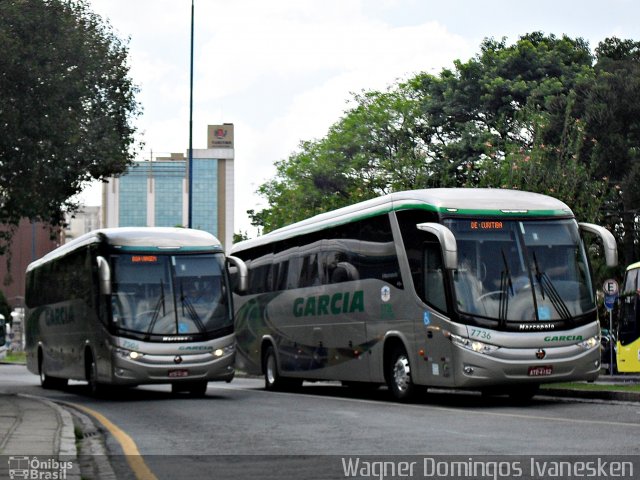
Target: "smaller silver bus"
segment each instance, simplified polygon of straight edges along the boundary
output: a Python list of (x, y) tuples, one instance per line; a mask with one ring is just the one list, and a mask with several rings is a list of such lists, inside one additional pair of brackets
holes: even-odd
[(26, 278), (26, 345), (28, 370), (40, 376), (42, 388), (62, 388), (71, 379), (88, 381), (92, 393), (99, 393), (106, 385), (132, 386), (143, 384), (171, 384), (173, 391), (187, 391), (194, 395), (204, 395), (209, 381), (231, 381), (234, 376), (235, 346), (233, 308), (227, 261), (231, 262), (239, 273), (241, 290), (247, 269), (241, 260), (225, 257), (221, 244), (213, 235), (202, 231), (177, 228), (115, 228), (92, 231), (64, 245), (28, 266)]

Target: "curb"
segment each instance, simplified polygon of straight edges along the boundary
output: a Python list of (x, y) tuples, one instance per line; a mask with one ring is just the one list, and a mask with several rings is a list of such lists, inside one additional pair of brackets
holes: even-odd
[(72, 461), (77, 460), (77, 451), (75, 433), (73, 418), (70, 412), (54, 402), (42, 397), (26, 394), (17, 394), (19, 396), (42, 402), (44, 404), (56, 411), (56, 413), (60, 419), (61, 427), (58, 443), (59, 456)]
[(605, 390), (589, 390), (567, 389), (544, 388), (539, 391), (539, 395), (543, 395), (561, 397), (587, 399), (610, 400), (618, 401), (635, 402), (640, 402), (640, 392), (607, 391)]

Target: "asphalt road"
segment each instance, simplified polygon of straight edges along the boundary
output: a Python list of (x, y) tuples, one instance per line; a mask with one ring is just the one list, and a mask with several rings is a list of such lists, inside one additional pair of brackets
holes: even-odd
[[(19, 366), (0, 365), (0, 392), (25, 393), (85, 406), (104, 416), (132, 438), (156, 478), (182, 478), (185, 467), (199, 473), (218, 471), (216, 478), (245, 478), (232, 475), (236, 468), (263, 478), (289, 478), (282, 469), (291, 469), (297, 478), (335, 478), (344, 468), (344, 457), (389, 458), (393, 456), (458, 455), (478, 457), (512, 455), (510, 461), (519, 456), (578, 455), (619, 457), (640, 454), (640, 405), (636, 403), (565, 399), (538, 396), (528, 405), (513, 405), (507, 397), (484, 397), (475, 394), (442, 392), (430, 393), (421, 401), (408, 405), (393, 403), (385, 389), (361, 394), (335, 383), (306, 384), (299, 393), (275, 393), (263, 391), (261, 379), (236, 378), (231, 384), (210, 384), (206, 397), (198, 399), (171, 394), (168, 386), (148, 386), (122, 391), (117, 398), (97, 399), (90, 397), (81, 383), (73, 383), (64, 391), (45, 391), (38, 386), (38, 378)], [(123, 453), (115, 438), (106, 436), (109, 452), (116, 455)]]

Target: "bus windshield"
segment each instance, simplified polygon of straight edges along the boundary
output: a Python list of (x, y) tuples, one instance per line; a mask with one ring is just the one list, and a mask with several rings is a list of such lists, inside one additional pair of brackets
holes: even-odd
[(130, 332), (151, 339), (155, 336), (209, 334), (233, 326), (222, 254), (182, 255), (128, 254), (111, 256), (111, 263), (113, 279), (112, 306), (112, 320), (115, 327), (122, 333)]
[(595, 305), (586, 255), (580, 238), (577, 223), (573, 220), (524, 221), (489, 219), (448, 219), (443, 222), (456, 236), (458, 251), (458, 267), (453, 274), (456, 307), (460, 313), (506, 322), (536, 322), (568, 320), (594, 310)]

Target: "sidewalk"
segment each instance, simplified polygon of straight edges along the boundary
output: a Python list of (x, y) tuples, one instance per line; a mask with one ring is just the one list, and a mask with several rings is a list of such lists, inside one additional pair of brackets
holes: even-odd
[(66, 479), (80, 479), (80, 471), (77, 459), (77, 449), (72, 415), (65, 409), (45, 399), (23, 395), (0, 394), (0, 478), (13, 478), (12, 471), (21, 470), (25, 471), (37, 470), (44, 473), (65, 471)]

